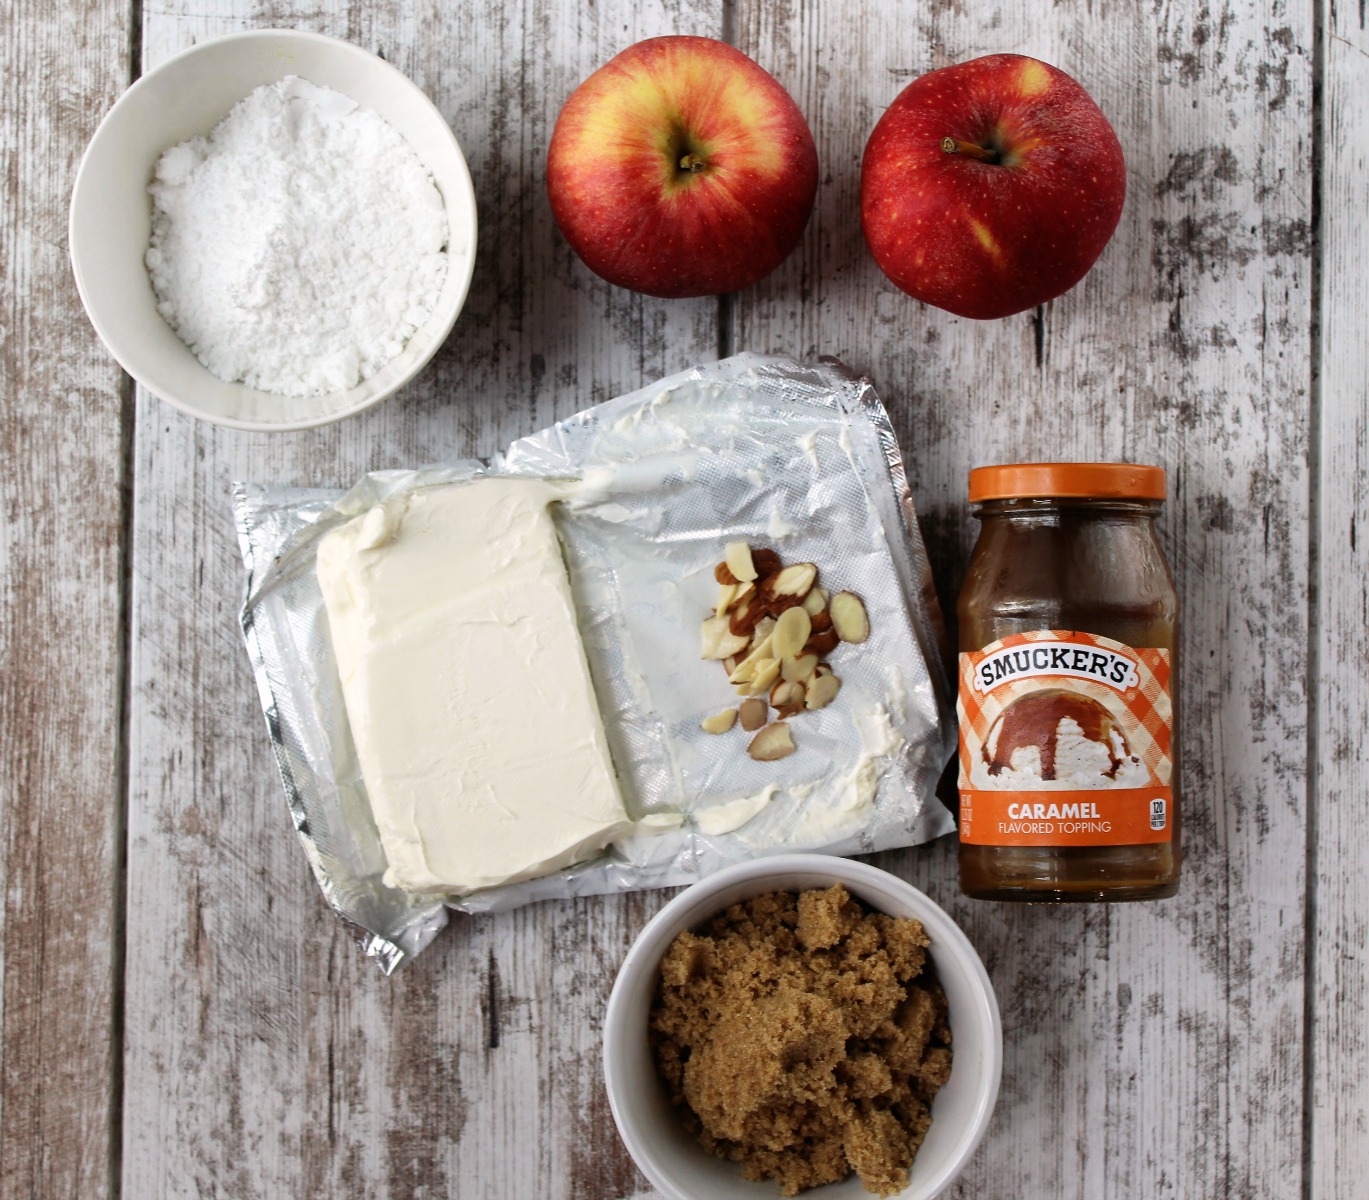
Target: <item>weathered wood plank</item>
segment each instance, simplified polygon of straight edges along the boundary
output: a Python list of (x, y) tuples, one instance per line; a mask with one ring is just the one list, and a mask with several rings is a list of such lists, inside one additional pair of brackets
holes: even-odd
[(0, 1196), (97, 1198), (109, 1195), (117, 1119), (118, 1032), (116, 999), (122, 882), (122, 630), (124, 405), (121, 375), (83, 316), (67, 262), (66, 205), (76, 165), (97, 122), (129, 77), (127, 6), (106, 0), (30, 9), (16, 18), (9, 8), (0, 55), (0, 422), (6, 466), (0, 481), (0, 905)]
[(1316, 721), (1313, 743), (1316, 765), (1311, 842), (1313, 946), (1312, 1029), (1311, 1198), (1329, 1200), (1361, 1192), (1369, 1175), (1369, 848), (1364, 832), (1369, 823), (1369, 781), (1360, 762), (1361, 747), (1369, 740), (1369, 473), (1369, 378), (1365, 348), (1369, 343), (1369, 243), (1362, 218), (1369, 179), (1369, 127), (1363, 102), (1369, 91), (1369, 44), (1363, 7), (1322, 5), (1322, 117), (1319, 326), (1315, 362), (1320, 398), (1319, 462), (1315, 481), (1316, 625), (1314, 629)]
[[(974, 903), (957, 897), (952, 845), (881, 859), (951, 907), (985, 957), (1003, 1003), (1007, 1053), (1003, 1092), (990, 1135), (956, 1194), (971, 1196), (1295, 1196), (1301, 1176), (1302, 925), (1305, 768), (1311, 46), (1311, 13), (1285, 5), (1214, 10), (1194, 5), (885, 5), (875, 20), (852, 5), (741, 2), (738, 9), (739, 44), (794, 88), (819, 140), (824, 179), (813, 224), (790, 263), (736, 303), (738, 347), (837, 354), (872, 374), (895, 414), (944, 601), (953, 601), (974, 531), (963, 496), (968, 466), (1025, 459), (1128, 459), (1166, 464), (1173, 492), (1163, 530), (1183, 596), (1183, 789), (1188, 861), (1180, 897), (1160, 904), (1055, 910)], [(879, 114), (911, 78), (945, 62), (1006, 50), (1038, 55), (1080, 78), (1115, 124), (1128, 157), (1130, 194), (1116, 239), (1080, 287), (1036, 313), (982, 325), (919, 306), (887, 284), (865, 252), (857, 220), (860, 152)]]
[[(542, 905), (504, 916), (459, 919), (425, 955), (388, 981), (366, 963), (324, 907), (289, 827), (235, 621), (241, 578), (227, 500), (232, 478), (343, 486), (368, 469), (493, 452), (515, 437), (716, 351), (717, 309), (713, 301), (669, 304), (630, 296), (594, 281), (555, 235), (543, 188), (542, 156), (558, 107), (577, 81), (626, 43), (679, 26), (721, 28), (717, 2), (645, 3), (404, 4), (275, 6), (251, 12), (250, 24), (317, 28), (381, 52), (425, 88), (454, 126), (475, 177), (482, 229), (473, 293), (448, 345), (415, 385), (375, 411), (319, 433), (269, 436), (232, 434), (193, 423), (145, 393), (138, 396), (135, 465), (127, 1080), (123, 1188), (130, 1198), (346, 1195), (350, 1197), (526, 1196), (601, 1199), (634, 1191), (640, 1181), (615, 1136), (600, 1084), (597, 1025), (618, 960), (660, 896)], [(145, 5), (145, 66), (198, 39), (248, 25), (248, 8), (231, 0), (192, 4), (177, 0)]]

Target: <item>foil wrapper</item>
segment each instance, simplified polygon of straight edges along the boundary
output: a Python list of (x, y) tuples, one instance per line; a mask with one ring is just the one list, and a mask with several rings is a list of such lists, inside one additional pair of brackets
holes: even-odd
[[(921, 843), (954, 828), (934, 786), (953, 749), (954, 724), (944, 667), (945, 639), (899, 447), (872, 385), (830, 359), (809, 364), (745, 354), (684, 372), (521, 439), (488, 465), (474, 461), (371, 474), (347, 493), (235, 484), (235, 513), (247, 578), (241, 623), (293, 822), (325, 897), (387, 974), (425, 946), (445, 924), (449, 909), (492, 912), (539, 900), (687, 884), (728, 864), (768, 854), (801, 851), (855, 854)], [(323, 534), (397, 492), (476, 478), (489, 473), (577, 480), (556, 516), (590, 669), (627, 809), (639, 828), (589, 861), (538, 879), (443, 899), (405, 893), (381, 882), (386, 863), (356, 759), (315, 568), (316, 547)], [(785, 562), (816, 562), (824, 586), (859, 593), (869, 613), (871, 634), (863, 645), (842, 645), (827, 659), (844, 684), (833, 705), (791, 719), (797, 752), (778, 762), (758, 763), (746, 756), (747, 733), (706, 734), (699, 721), (738, 701), (719, 663), (698, 658), (699, 626), (717, 600), (713, 569), (732, 539), (775, 548)]]

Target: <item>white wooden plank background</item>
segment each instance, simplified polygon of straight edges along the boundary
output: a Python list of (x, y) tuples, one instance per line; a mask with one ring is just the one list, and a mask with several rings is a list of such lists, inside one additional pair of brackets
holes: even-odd
[(81, 312), (65, 254), (66, 201), (75, 167), (98, 121), (129, 81), (127, 6), (112, 0), (86, 0), (65, 13), (34, 8), (19, 22), (7, 3), (0, 45), (0, 541), (0, 1197), (103, 1196), (111, 1191), (120, 1082), (119, 1022), (124, 669), (123, 534), (127, 518), (126, 387)]
[[(879, 857), (953, 909), (985, 956), (1005, 1011), (1004, 1094), (987, 1142), (953, 1194), (966, 1197), (1350, 1197), (1369, 1174), (1368, 790), (1355, 753), (1369, 731), (1365, 573), (1366, 410), (1365, 43), (1363, 11), (1315, 5), (1088, 5), (700, 0), (353, 5), (113, 0), (60, 14), (18, 13), (4, 51), (1, 361), (6, 436), (1, 761), (0, 1197), (531, 1197), (621, 1200), (646, 1187), (617, 1141), (599, 1083), (598, 1024), (617, 963), (662, 894), (541, 905), (506, 916), (458, 919), (430, 951), (390, 981), (368, 967), (325, 910), (290, 832), (235, 625), (240, 579), (227, 502), (232, 478), (343, 485), (366, 470), (490, 451), (569, 412), (726, 349), (838, 354), (873, 376), (896, 416), (944, 601), (952, 601), (973, 531), (962, 496), (968, 466), (1019, 457), (1127, 457), (1166, 463), (1174, 488), (1163, 530), (1183, 595), (1183, 777), (1189, 858), (1180, 897), (1161, 904), (1052, 910), (959, 900), (951, 843)], [(457, 130), (475, 178), (483, 228), (475, 286), (452, 340), (415, 385), (379, 409), (323, 432), (267, 436), (212, 430), (139, 393), (126, 436), (118, 374), (82, 320), (64, 261), (64, 205), (78, 151), (126, 78), (208, 35), (264, 25), (319, 29), (382, 53), (425, 88)], [(785, 82), (811, 120), (824, 166), (817, 211), (799, 251), (772, 279), (725, 303), (649, 301), (606, 287), (577, 264), (553, 229), (543, 189), (542, 156), (558, 107), (578, 80), (629, 42), (663, 31), (727, 35)], [(1115, 123), (1129, 159), (1129, 199), (1116, 239), (1081, 287), (1037, 313), (984, 326), (920, 307), (887, 285), (865, 253), (855, 216), (860, 152), (872, 123), (905, 82), (934, 65), (1008, 48), (1038, 54), (1080, 77)], [(88, 552), (48, 563), (64, 536)]]
[(1312, 997), (1308, 1023), (1311, 1056), (1310, 1195), (1318, 1199), (1362, 1194), (1369, 1186), (1369, 866), (1364, 848), (1369, 820), (1369, 787), (1359, 751), (1369, 738), (1369, 351), (1369, 250), (1363, 230), (1369, 172), (1369, 46), (1365, 9), (1327, 4), (1321, 8), (1325, 123), (1321, 144), (1319, 318), (1315, 347), (1320, 421), (1315, 489), (1314, 701), (1317, 720), (1311, 748), (1315, 798), (1309, 848)]

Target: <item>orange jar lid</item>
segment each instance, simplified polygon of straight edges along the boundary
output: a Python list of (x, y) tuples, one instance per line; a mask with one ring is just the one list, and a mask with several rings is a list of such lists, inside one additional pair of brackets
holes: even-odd
[(1119, 463), (1026, 463), (988, 466), (971, 469), (969, 476), (969, 502), (1017, 498), (1110, 498), (1163, 500), (1166, 496), (1165, 470), (1159, 466)]

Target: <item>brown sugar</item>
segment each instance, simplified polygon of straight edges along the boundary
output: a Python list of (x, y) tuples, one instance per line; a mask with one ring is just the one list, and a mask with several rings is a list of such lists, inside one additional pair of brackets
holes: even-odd
[(662, 960), (649, 1031), (658, 1068), (687, 1126), (710, 1153), (740, 1163), (745, 1178), (777, 1180), (784, 1195), (844, 1178), (855, 1170), (868, 1191), (889, 1197), (907, 1186), (908, 1168), (930, 1125), (930, 1102), (951, 1073), (951, 1039), (944, 993), (924, 970), (927, 938), (919, 922), (867, 911), (839, 885), (826, 890), (770, 893), (731, 907), (696, 934), (681, 933)]

